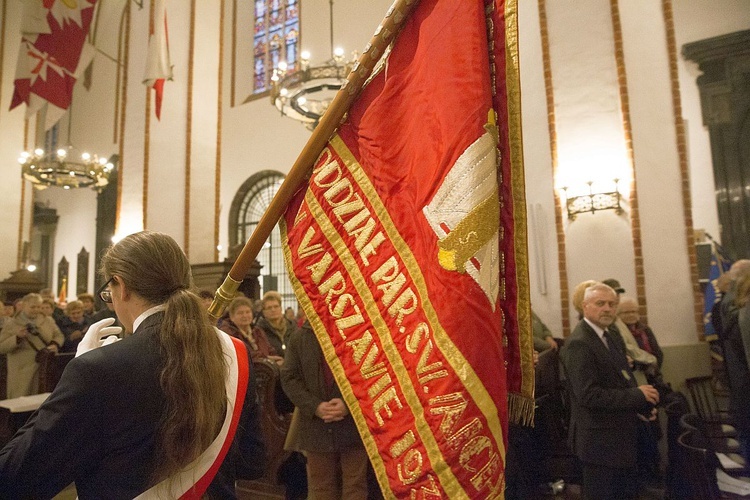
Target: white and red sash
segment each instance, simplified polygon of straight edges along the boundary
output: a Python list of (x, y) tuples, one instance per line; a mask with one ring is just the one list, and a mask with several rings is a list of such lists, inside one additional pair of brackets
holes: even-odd
[(221, 430), (209, 447), (195, 460), (175, 475), (154, 486), (137, 497), (137, 499), (164, 498), (178, 498), (187, 500), (198, 499), (203, 495), (218, 471), (233, 441), (244, 403), (249, 377), (249, 364), (245, 346), (239, 339), (233, 338), (217, 329), (215, 329), (221, 341), (224, 354), (228, 361), (228, 376), (225, 382), (227, 398), (227, 410)]

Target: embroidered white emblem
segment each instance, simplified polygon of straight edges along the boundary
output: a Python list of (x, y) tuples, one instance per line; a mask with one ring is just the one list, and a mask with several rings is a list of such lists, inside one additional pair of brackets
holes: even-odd
[(486, 132), (467, 148), (457, 160), (430, 203), (422, 209), (428, 222), (438, 237), (438, 260), (443, 268), (461, 273), (466, 272), (474, 279), (484, 292), (494, 309), (499, 291), (499, 201), (497, 177), (498, 148), (498, 133), (494, 118), (494, 111), (489, 112), (489, 123), (485, 125)]

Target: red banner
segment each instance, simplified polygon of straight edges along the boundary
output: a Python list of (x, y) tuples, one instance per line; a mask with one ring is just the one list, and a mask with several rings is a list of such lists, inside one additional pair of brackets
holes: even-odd
[(526, 268), (525, 222), (514, 1), (422, 0), (395, 43), (379, 73), (371, 80), (315, 164), (307, 190), (300, 192), (282, 219), (287, 262), (292, 282), (355, 420), (384, 493), (389, 498), (497, 498), (503, 496), (505, 451), (508, 417), (528, 421), (533, 413), (533, 377)]
[(73, 87), (76, 81), (75, 75), (77, 71), (92, 19), (96, 0), (79, 0), (75, 2), (68, 2), (57, 0), (31, 0), (24, 5), (22, 37), (15, 80), (15, 87), (10, 110), (25, 102), (32, 113), (47, 102), (61, 110), (67, 109), (72, 99)]

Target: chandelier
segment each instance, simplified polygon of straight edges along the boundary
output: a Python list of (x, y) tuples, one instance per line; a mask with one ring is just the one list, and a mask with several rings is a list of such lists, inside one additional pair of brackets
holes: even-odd
[(310, 52), (302, 52), (300, 56), (300, 69), (295, 71), (288, 71), (287, 64), (281, 60), (277, 66), (271, 78), (272, 83), (271, 96), (272, 102), (280, 112), (284, 115), (304, 123), (311, 129), (315, 127), (335, 96), (337, 92), (343, 85), (357, 59), (356, 55), (351, 61), (344, 61), (343, 49), (336, 49), (332, 58), (319, 66), (310, 66)]
[(331, 50), (331, 58), (318, 66), (310, 66), (310, 52), (304, 50), (300, 54), (299, 68), (290, 68), (286, 61), (279, 61), (273, 71), (271, 78), (272, 87), (270, 92), (271, 102), (283, 115), (305, 123), (310, 130), (314, 129), (338, 91), (344, 84), (348, 75), (358, 60), (358, 55), (355, 51), (351, 60), (345, 61), (343, 48), (333, 48), (333, 0), (329, 0)]
[(31, 182), (38, 189), (44, 189), (51, 186), (67, 189), (86, 187), (90, 187), (99, 191), (108, 184), (110, 174), (114, 168), (114, 164), (106, 158), (84, 152), (80, 152), (72, 146), (46, 152), (41, 147), (29, 152), (22, 152), (18, 160), (21, 165), (23, 177)]

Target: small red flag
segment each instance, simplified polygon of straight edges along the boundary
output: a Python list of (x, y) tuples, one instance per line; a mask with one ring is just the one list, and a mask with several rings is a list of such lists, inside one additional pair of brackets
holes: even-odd
[(166, 0), (156, 0), (154, 6), (154, 18), (152, 28), (149, 35), (149, 40), (146, 67), (143, 83), (148, 87), (153, 88), (155, 92), (155, 114), (160, 120), (163, 97), (163, 91), (165, 80), (172, 80), (172, 66), (170, 60), (168, 38), (166, 6)]
[(58, 303), (59, 305), (64, 307), (64, 306), (67, 302), (67, 277), (63, 277), (62, 282), (60, 286), (58, 297)]

